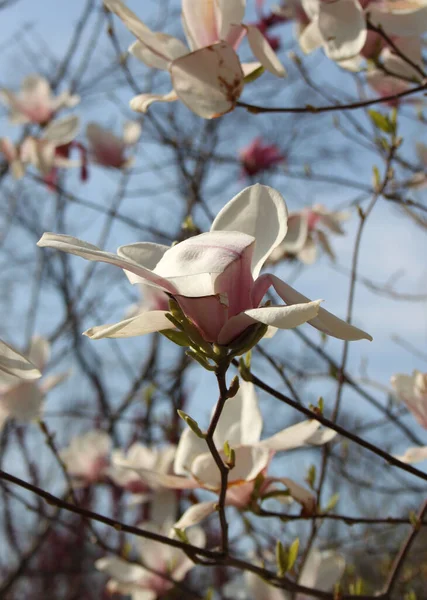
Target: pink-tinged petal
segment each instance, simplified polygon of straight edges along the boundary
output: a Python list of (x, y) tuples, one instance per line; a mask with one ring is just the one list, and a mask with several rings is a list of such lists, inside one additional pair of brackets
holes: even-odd
[(333, 591), (336, 584), (341, 578), (345, 569), (345, 561), (342, 556), (332, 551), (319, 551), (314, 547), (309, 553), (299, 579), (299, 584), (311, 588), (315, 588), (322, 591), (329, 592)]
[(173, 525), (172, 534), (175, 528), (184, 530), (188, 527), (190, 527), (198, 524), (206, 518), (211, 514), (215, 512), (216, 501), (208, 501), (195, 504), (188, 508), (178, 521)]
[(174, 464), (174, 472), (178, 475), (186, 476), (190, 473), (192, 464), (194, 460), (198, 455), (206, 453), (208, 449), (206, 441), (200, 438), (190, 429), (185, 429), (182, 434), (176, 450)]
[[(235, 448), (235, 467), (229, 473), (228, 481), (230, 485), (237, 484), (244, 481), (252, 481), (265, 469), (268, 464), (270, 457), (270, 452), (267, 448), (263, 448), (258, 446), (241, 446)], [(196, 457), (192, 465), (192, 473), (193, 477), (207, 488), (214, 490), (219, 490), (221, 485), (221, 478), (219, 470), (211, 454), (208, 452)], [(226, 459), (224, 452), (221, 449), (220, 455), (224, 463)]]
[(129, 468), (136, 472), (147, 484), (150, 487), (154, 489), (158, 488), (181, 489), (195, 489), (200, 487), (199, 483), (191, 478), (183, 477), (161, 473), (157, 471), (153, 471), (148, 469), (129, 467), (123, 464), (123, 468)]
[(124, 338), (140, 336), (168, 329), (174, 329), (173, 325), (166, 317), (166, 311), (147, 311), (129, 319), (124, 320), (114, 324), (109, 324), (93, 327), (84, 332), (85, 335), (94, 340), (109, 338)]
[(243, 90), (244, 78), (239, 59), (232, 47), (224, 41), (195, 51), (174, 61), (171, 65), (170, 72), (174, 89), (180, 100), (192, 111), (199, 116), (208, 119), (215, 118), (233, 110)]
[(195, 3), (194, 0), (182, 0), (182, 18), (186, 34), (190, 45), (193, 50), (208, 46), (218, 42), (221, 38), (217, 20), (215, 2), (211, 0), (199, 0)]
[(227, 320), (228, 314), (228, 309), (226, 304), (219, 295), (200, 297), (188, 297), (175, 294), (175, 298), (186, 316), (192, 321), (199, 331), (204, 339), (208, 342), (216, 342), (219, 334), (224, 325)]
[(360, 5), (358, 0), (336, 0), (333, 2), (320, 2), (318, 23), (319, 29), (324, 40), (324, 47), (326, 55), (332, 60), (339, 61), (350, 59), (360, 53), (367, 39), (367, 29), (364, 11)]
[(218, 336), (218, 343), (224, 345), (230, 342), (245, 329), (256, 322), (281, 329), (289, 329), (297, 327), (307, 322), (311, 322), (319, 312), (319, 307), (321, 300), (306, 303), (295, 304), (288, 306), (282, 306), (264, 307), (247, 310), (240, 314), (228, 320)]
[(133, 121), (126, 121), (123, 126), (123, 140), (126, 145), (131, 146), (136, 144), (140, 138), (142, 130), (140, 123)]
[(283, 241), (270, 255), (270, 260), (273, 262), (280, 260), (287, 254), (295, 255), (303, 248), (307, 240), (308, 232), (308, 221), (305, 213), (290, 214), (288, 220), (288, 229), (285, 237)]
[[(379, 96), (386, 97), (395, 95), (405, 91), (409, 88), (409, 83), (392, 76), (384, 74), (384, 72), (378, 69), (375, 69), (366, 73), (366, 81), (370, 86)], [(396, 101), (392, 101), (391, 103), (394, 107), (398, 102), (397, 98)]]
[(259, 409), (255, 386), (250, 382), (245, 381), (241, 379), (239, 389), (236, 396), (226, 402), (217, 425), (214, 435), (214, 443), (220, 451), (227, 440), (232, 447), (239, 445), (250, 445), (257, 444), (260, 440), (263, 424), (262, 416)]
[(75, 115), (69, 115), (69, 116), (51, 121), (43, 131), (41, 139), (53, 142), (57, 146), (68, 144), (75, 138), (79, 130), (79, 117)]
[(40, 378), (41, 374), (38, 368), (19, 352), (1, 340), (0, 341), (0, 387), (6, 379), (11, 382), (19, 383), (19, 380), (32, 380)]
[(413, 464), (421, 462), (427, 460), (427, 446), (423, 447), (412, 447), (407, 449), (403, 455), (397, 455), (395, 458), (407, 464)]
[(2, 137), (0, 140), (0, 151), (5, 157), (8, 163), (13, 163), (11, 162), (17, 159), (17, 150), (15, 144), (8, 138)]
[[(319, 308), (318, 316), (310, 320), (309, 324), (330, 336), (347, 341), (354, 341), (362, 339), (367, 339), (372, 341), (372, 336), (360, 329), (349, 324), (330, 313), (324, 309)], [(267, 290), (270, 285), (272, 285), (280, 297), (289, 305), (307, 302), (311, 302), (308, 298), (298, 292), (293, 288), (274, 275), (267, 274), (260, 277), (255, 284), (254, 294), (257, 298), (262, 292)]]
[(40, 247), (48, 247), (79, 256), (88, 260), (109, 263), (131, 272), (137, 275), (148, 282), (173, 293), (174, 289), (172, 285), (163, 278), (153, 273), (149, 270), (129, 260), (108, 252), (101, 251), (98, 247), (73, 237), (60, 234), (48, 233), (44, 233), (42, 237), (37, 244)]
[[(118, 256), (138, 264), (151, 271), (155, 269), (156, 266), (160, 261), (163, 256), (170, 248), (169, 246), (148, 242), (141, 242), (132, 244), (120, 246), (117, 251)], [(130, 272), (124, 271), (131, 283), (144, 283), (146, 280)]]
[(28, 422), (35, 419), (39, 418), (41, 414), (44, 397), (38, 386), (30, 381), (26, 381), (7, 390), (0, 397), (0, 413), (7, 418), (14, 418), (20, 421)]
[(304, 446), (307, 442), (308, 444), (312, 437), (320, 427), (320, 423), (314, 420), (308, 420), (289, 427), (266, 439), (261, 441), (260, 445), (276, 452), (288, 450)]
[(421, 36), (427, 29), (427, 6), (424, 1), (410, 0), (400, 0), (396, 5), (392, 2), (387, 2), (384, 4), (373, 4), (369, 7), (370, 19), (375, 26), (381, 25), (385, 32), (390, 35), (395, 35), (404, 37), (409, 36)]
[(280, 193), (268, 186), (256, 184), (245, 189), (228, 202), (217, 215), (211, 227), (211, 231), (238, 231), (253, 236), (256, 241), (252, 262), (252, 276), (256, 279), (265, 261), (274, 249), (278, 246), (285, 236), (287, 231), (287, 210), (285, 202)]
[(286, 77), (286, 71), (265, 36), (261, 32), (257, 26), (253, 25), (247, 25), (247, 36), (249, 44), (253, 54), (266, 70), (278, 77)]
[(171, 61), (188, 52), (187, 48), (178, 40), (169, 35), (159, 34), (152, 31), (120, 0), (104, 0), (105, 6), (122, 20), (124, 24), (147, 48), (151, 53), (156, 55), (159, 59), (163, 59), (166, 63)]
[(148, 67), (163, 70), (168, 70), (170, 61), (181, 56), (188, 54), (188, 48), (178, 39), (169, 35), (161, 33), (152, 33), (150, 37), (145, 39), (152, 45), (154, 39), (154, 47), (158, 47), (159, 42), (162, 46), (162, 54), (153, 51), (151, 46), (147, 46), (144, 42), (138, 40), (129, 46), (128, 50), (130, 54), (140, 61), (147, 65)]
[(36, 139), (32, 137), (27, 137), (22, 144), (20, 150), (21, 158), (24, 163), (30, 163), (44, 175), (48, 175), (55, 165), (56, 157), (56, 143), (48, 140)]
[(246, 251), (252, 246), (254, 241), (251, 236), (239, 232), (220, 231), (204, 233), (190, 238), (170, 248), (163, 256), (152, 273), (167, 279), (170, 285), (174, 285), (179, 295), (193, 297), (199, 297), (217, 294), (214, 284), (216, 277), (225, 272), (227, 268), (235, 262), (239, 262)]
[(225, 298), (224, 302), (228, 310), (228, 317), (234, 316), (247, 309), (252, 308), (252, 291), (254, 283), (251, 271), (251, 267), (255, 243), (253, 242), (245, 248), (238, 258), (231, 263), (225, 270), (216, 277), (214, 285), (215, 294), (219, 294)]
[(238, 25), (243, 21), (246, 7), (246, 0), (216, 0), (215, 4), (219, 33), (219, 39), (227, 40), (230, 44), (231, 43), (228, 38), (232, 25)]
[(155, 102), (173, 102), (179, 99), (174, 89), (172, 91), (166, 94), (153, 94), (147, 93), (136, 96), (130, 101), (130, 105), (131, 109), (137, 112), (146, 113), (150, 105)]
[(306, 54), (310, 53), (317, 49), (322, 47), (324, 42), (323, 37), (319, 29), (318, 21), (315, 20), (305, 27), (298, 39), (299, 44), (302, 51)]
[(305, 512), (310, 515), (314, 513), (316, 506), (316, 498), (312, 491), (308, 490), (291, 479), (287, 478), (282, 478), (268, 477), (267, 480), (268, 483), (282, 483), (288, 489), (290, 494), (292, 498), (303, 506)]

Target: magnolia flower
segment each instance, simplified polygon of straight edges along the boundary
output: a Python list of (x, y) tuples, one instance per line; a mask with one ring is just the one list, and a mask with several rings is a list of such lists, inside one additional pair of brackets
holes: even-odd
[[(130, 596), (131, 600), (154, 600), (163, 595), (174, 586), (173, 581), (182, 581), (188, 572), (193, 568), (194, 564), (181, 549), (158, 542), (138, 537), (133, 540), (137, 550), (141, 557), (143, 566), (117, 557), (101, 558), (95, 562), (95, 567), (111, 577), (107, 584), (107, 590), (111, 593), (117, 593)], [(161, 526), (151, 522), (144, 522), (139, 525), (140, 529), (167, 536), (173, 521), (165, 521)], [(199, 547), (205, 547), (205, 534), (199, 527), (195, 527), (187, 532), (189, 543)]]
[[(186, 317), (192, 322), (206, 342), (227, 345), (254, 324), (262, 324), (283, 329), (293, 328), (306, 322), (327, 334), (345, 340), (372, 339), (370, 335), (336, 317), (319, 306), (320, 300), (313, 302), (272, 274), (259, 275), (264, 262), (285, 237), (287, 229), (287, 210), (282, 196), (275, 190), (267, 186), (256, 185), (245, 189), (231, 200), (218, 214), (209, 232), (194, 236), (171, 247), (147, 242), (120, 247), (117, 255), (102, 251), (95, 246), (66, 235), (45, 233), (37, 245), (49, 247), (75, 254), (87, 259), (110, 263), (123, 268), (132, 283), (147, 283), (173, 296)], [(165, 311), (156, 310), (145, 312), (115, 324), (93, 327), (85, 333), (93, 339), (109, 337), (130, 337), (174, 328)], [(287, 305), (260, 307), (261, 301), (271, 286)]]
[[(345, 568), (345, 559), (340, 555), (331, 551), (320, 551), (314, 548), (309, 552), (298, 580), (299, 585), (326, 592), (332, 592), (336, 584), (343, 575)], [(291, 600), (291, 594), (283, 590), (273, 587), (253, 573), (245, 572), (246, 586), (250, 594), (250, 597), (258, 600)], [(295, 600), (309, 600), (312, 596), (304, 594), (298, 594)]]
[(107, 433), (100, 430), (93, 430), (72, 438), (71, 442), (68, 447), (61, 450), (59, 454), (66, 467), (68, 473), (77, 487), (84, 487), (103, 480), (107, 472), (107, 468), (109, 464), (109, 456), (111, 449), (111, 438)]
[(350, 60), (364, 52), (366, 43), (373, 50), (372, 38), (368, 39), (366, 13), (369, 13), (369, 18), (374, 25), (382, 27), (386, 34), (393, 36), (419, 36), (427, 30), (427, 2), (423, 0), (402, 0), (398, 2), (391, 0), (336, 0), (332, 2), (321, 0), (302, 0), (302, 5), (310, 20), (309, 25), (302, 31), (299, 41), (302, 50), (307, 53), (321, 47), (329, 58), (338, 62)]
[(20, 380), (25, 380), (29, 381), (40, 378), (41, 374), (38, 368), (27, 358), (0, 339), (0, 392), (4, 385), (15, 383), (19, 383)]
[(36, 138), (29, 136), (24, 140), (20, 148), (20, 158), (23, 164), (30, 164), (40, 171), (43, 176), (49, 176), (53, 168), (79, 166), (79, 162), (75, 163), (66, 158), (60, 150), (64, 146), (70, 144), (77, 134), (79, 127), (79, 117), (72, 115), (51, 121), (43, 131), (40, 137)]
[(143, 312), (159, 310), (163, 311), (167, 311), (169, 307), (169, 298), (165, 292), (159, 289), (149, 285), (143, 283), (137, 284), (140, 292), (141, 300), (136, 304), (131, 305), (126, 311), (126, 317), (129, 318)]
[[(121, 19), (127, 28), (137, 37), (137, 41), (130, 46), (129, 52), (150, 67), (168, 71), (171, 77), (173, 90), (165, 95), (151, 94), (142, 94), (132, 99), (130, 105), (135, 111), (145, 112), (154, 101), (171, 102), (179, 99), (197, 115), (209, 119), (225, 114), (233, 109), (243, 89), (245, 76), (255, 71), (261, 65), (276, 76), (284, 77), (285, 70), (264, 36), (256, 26), (242, 24), (245, 10), (245, 0), (227, 0), (227, 2), (213, 2), (209, 0), (182, 0), (182, 21), (189, 48), (178, 39), (166, 34), (153, 32), (130, 10), (119, 0), (104, 0), (104, 4)], [(241, 64), (235, 51), (246, 33), (252, 51), (259, 63)]]
[(285, 161), (285, 158), (277, 146), (273, 144), (264, 143), (260, 137), (257, 137), (245, 148), (239, 152), (239, 157), (243, 172), (247, 176), (252, 177), (264, 171), (268, 170), (277, 164)]
[(136, 473), (137, 469), (147, 469), (163, 474), (170, 474), (177, 446), (170, 445), (160, 448), (151, 448), (138, 443), (133, 443), (126, 453), (119, 449), (112, 451), (111, 464), (108, 470), (108, 475), (114, 483), (131, 493), (131, 505), (143, 502), (152, 502), (151, 509), (151, 516), (157, 522), (161, 522), (163, 518), (174, 513), (176, 505), (176, 492), (165, 491), (164, 487), (156, 484), (149, 485)]
[[(242, 380), (236, 396), (227, 401), (219, 419), (214, 436), (214, 442), (223, 461), (227, 462), (224, 445), (227, 441), (235, 453), (235, 465), (229, 472), (226, 503), (243, 509), (249, 507), (256, 488), (259, 499), (277, 483), (284, 485), (288, 490), (291, 497), (301, 503), (306, 511), (311, 513), (314, 508), (315, 499), (311, 493), (289, 478), (267, 477), (267, 470), (274, 453), (308, 445), (319, 445), (329, 442), (336, 434), (331, 430), (320, 430), (320, 424), (316, 421), (306, 421), (287, 428), (267, 439), (260, 441), (263, 422), (253, 384)], [(163, 475), (153, 469), (135, 468), (135, 472), (150, 486), (156, 485), (171, 489), (204, 489), (218, 494), (221, 486), (220, 472), (205, 441), (199, 437), (190, 429), (186, 429), (181, 436), (175, 456), (174, 465), (175, 475)], [(216, 501), (194, 504), (184, 514), (175, 526), (183, 529), (199, 522), (215, 510)]]
[(126, 151), (137, 143), (141, 135), (141, 128), (140, 124), (134, 121), (125, 121), (123, 128), (123, 136), (119, 137), (113, 134), (110, 130), (106, 129), (95, 123), (89, 123), (86, 130), (86, 135), (89, 142), (91, 160), (101, 166), (119, 169), (125, 169), (130, 167), (134, 161), (134, 157), (126, 158)]
[[(40, 417), (45, 395), (68, 377), (68, 372), (45, 377), (39, 385), (33, 381), (43, 370), (49, 358), (50, 348), (48, 341), (41, 337), (35, 336), (32, 340), (27, 354), (30, 365), (21, 362), (24, 358), (8, 347), (4, 349), (2, 343), (0, 350), (5, 357), (6, 370), (0, 374), (0, 429), (8, 418), (14, 418), (21, 421), (30, 421)], [(14, 366), (14, 360), (18, 360), (18, 365)]]
[[(414, 369), (413, 375), (399, 374), (392, 376), (391, 383), (397, 395), (406, 405), (417, 421), (423, 428), (427, 429), (427, 373), (422, 373)], [(427, 446), (423, 447), (416, 447), (408, 448), (403, 456), (397, 456), (398, 459), (406, 463), (416, 463), (427, 459)]]
[(348, 212), (330, 211), (320, 204), (315, 204), (312, 208), (306, 209), (290, 214), (288, 220), (288, 230), (284, 241), (274, 250), (270, 256), (270, 262), (276, 262), (287, 256), (295, 257), (305, 264), (311, 264), (317, 259), (317, 245), (320, 245), (325, 252), (334, 260), (335, 255), (329, 243), (328, 237), (321, 226), (333, 233), (340, 235), (345, 234), (340, 223), (348, 218)]
[(17, 94), (6, 88), (0, 88), (0, 100), (9, 107), (9, 117), (10, 121), (17, 124), (32, 123), (44, 124), (50, 121), (55, 114), (62, 108), (71, 108), (75, 106), (79, 103), (80, 99), (78, 95), (72, 95), (67, 91), (62, 92), (56, 97), (52, 95), (52, 91), (49, 83), (46, 78), (36, 74), (27, 76), (23, 81), (21, 87), (21, 91)]

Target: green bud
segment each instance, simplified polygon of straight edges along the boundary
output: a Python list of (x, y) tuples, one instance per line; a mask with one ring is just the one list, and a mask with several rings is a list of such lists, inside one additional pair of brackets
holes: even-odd
[(205, 439), (205, 435), (200, 428), (197, 422), (187, 414), (183, 411), (178, 409), (177, 412), (181, 419), (185, 420), (184, 421), (191, 430), (201, 439)]

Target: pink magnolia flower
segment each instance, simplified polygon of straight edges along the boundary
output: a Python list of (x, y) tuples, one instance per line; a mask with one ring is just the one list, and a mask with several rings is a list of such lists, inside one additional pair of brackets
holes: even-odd
[[(224, 450), (224, 445), (226, 441), (235, 450), (235, 466), (229, 473), (226, 504), (242, 508), (249, 507), (257, 480), (262, 476), (263, 480), (257, 491), (260, 498), (278, 483), (284, 485), (289, 491), (291, 497), (301, 503), (306, 511), (312, 513), (315, 501), (313, 494), (291, 479), (284, 477), (279, 478), (267, 476), (268, 467), (274, 454), (306, 445), (317, 445), (329, 442), (336, 434), (330, 430), (320, 430), (320, 424), (316, 421), (306, 421), (287, 428), (267, 439), (260, 441), (263, 423), (254, 386), (250, 382), (241, 381), (240, 388), (236, 396), (227, 401), (219, 419), (214, 436), (214, 442), (223, 461), (227, 460)], [(152, 469), (135, 468), (135, 472), (149, 485), (155, 484), (171, 489), (203, 489), (218, 493), (221, 486), (220, 473), (205, 441), (197, 436), (191, 429), (186, 429), (180, 439), (174, 461), (174, 475), (163, 475)], [(174, 526), (184, 529), (199, 522), (215, 510), (216, 501), (208, 501), (191, 506)]]
[[(332, 592), (336, 584), (341, 578), (345, 569), (345, 561), (342, 556), (332, 551), (323, 551), (313, 548), (309, 553), (303, 567), (298, 580), (299, 585), (326, 592)], [(251, 598), (262, 600), (291, 600), (291, 595), (287, 592), (274, 587), (270, 585), (253, 573), (246, 572), (245, 575), (246, 586), (250, 594)], [(311, 597), (304, 594), (298, 594), (295, 600), (310, 600)]]
[(75, 487), (84, 487), (100, 481), (104, 480), (110, 462), (109, 457), (112, 442), (110, 437), (106, 432), (99, 430), (93, 430), (72, 438), (70, 445), (60, 451), (60, 456), (66, 467), (67, 471), (72, 479)]
[(0, 88), (0, 100), (8, 106), (10, 111), (9, 116), (10, 121), (17, 124), (30, 123), (44, 124), (49, 122), (58, 111), (63, 108), (71, 108), (79, 104), (80, 98), (65, 91), (55, 97), (52, 93), (49, 82), (42, 76), (36, 74), (27, 76), (22, 82), (21, 91), (17, 94), (6, 88)]
[[(145, 112), (154, 101), (171, 102), (179, 99), (191, 110), (201, 117), (210, 119), (226, 113), (233, 109), (243, 89), (244, 77), (257, 69), (260, 65), (277, 76), (284, 77), (285, 70), (264, 36), (256, 26), (242, 24), (245, 8), (246, 0), (228, 0), (220, 3), (209, 0), (182, 0), (182, 21), (189, 48), (178, 39), (166, 34), (153, 32), (130, 10), (119, 0), (104, 0), (105, 6), (118, 16), (126, 26), (138, 39), (129, 49), (130, 53), (150, 67), (168, 71), (171, 77), (173, 90), (165, 95), (153, 94), (142, 94), (133, 98), (130, 105), (136, 111)], [(235, 50), (246, 34), (251, 48), (259, 63), (241, 64)]]
[(389, 36), (413, 36), (422, 35), (427, 29), (427, 3), (423, 0), (402, 0), (398, 2), (391, 0), (337, 0), (333, 2), (326, 0), (302, 0), (302, 6), (310, 21), (301, 34), (299, 41), (302, 50), (307, 53), (321, 47), (329, 58), (338, 62), (350, 60), (362, 53), (369, 55), (369, 50), (374, 50), (376, 39), (368, 38), (366, 15), (368, 11), (371, 22), (376, 26), (380, 25)]
[[(409, 410), (414, 416), (419, 424), (427, 430), (427, 373), (422, 373), (415, 369), (412, 375), (400, 374), (393, 375), (391, 379), (391, 383), (399, 399), (403, 401)], [(423, 447), (414, 447), (408, 448), (402, 456), (397, 456), (398, 459), (406, 463), (416, 463), (427, 459), (427, 446)]]
[(134, 158), (126, 157), (126, 151), (135, 145), (141, 136), (141, 128), (140, 124), (134, 121), (128, 121), (124, 123), (122, 137), (115, 136), (110, 130), (106, 129), (95, 123), (89, 123), (86, 130), (86, 134), (89, 142), (90, 156), (93, 162), (102, 166), (118, 169), (125, 169), (130, 167), (134, 163)]
[[(329, 335), (345, 340), (372, 339), (369, 334), (339, 319), (319, 306), (320, 301), (313, 302), (272, 274), (259, 275), (261, 268), (274, 249), (283, 241), (287, 230), (287, 209), (282, 197), (275, 189), (257, 184), (244, 190), (230, 201), (218, 214), (209, 232), (194, 236), (171, 247), (150, 243), (138, 243), (119, 248), (117, 255), (102, 251), (95, 246), (66, 235), (45, 233), (37, 245), (49, 247), (81, 256), (86, 259), (110, 263), (123, 268), (132, 283), (147, 283), (173, 296), (185, 315), (195, 326), (208, 343), (228, 345), (251, 325), (260, 323), (283, 329), (294, 328), (306, 322)], [(165, 311), (157, 310), (143, 313), (115, 324), (91, 328), (85, 334), (94, 339), (109, 337), (130, 337), (174, 328)], [(278, 306), (260, 306), (263, 298), (270, 287), (274, 288), (286, 305)]]
[[(99, 559), (95, 563), (95, 567), (111, 577), (107, 584), (107, 590), (113, 594), (117, 593), (130, 596), (131, 600), (154, 600), (173, 588), (173, 581), (182, 581), (189, 571), (193, 568), (194, 564), (182, 550), (162, 543), (138, 537), (134, 539), (134, 544), (141, 557), (143, 566), (117, 557), (108, 557)], [(141, 529), (166, 536), (169, 534), (173, 521), (169, 519), (160, 525), (155, 522), (143, 522), (138, 525)], [(188, 531), (189, 543), (199, 547), (205, 547), (205, 535), (202, 529), (197, 526)]]
[(0, 374), (0, 429), (8, 418), (13, 418), (26, 422), (40, 418), (44, 399), (47, 393), (64, 381), (68, 377), (69, 373), (62, 373), (43, 378), (40, 384), (32, 380), (40, 376), (47, 364), (50, 352), (50, 345), (44, 338), (37, 336), (32, 339), (27, 355), (29, 364), (21, 360), (24, 358), (4, 344), (0, 344), (0, 352), (3, 352), (3, 364), (5, 368)]
[(287, 256), (295, 257), (305, 264), (313, 264), (317, 257), (317, 246), (320, 245), (323, 250), (334, 260), (335, 256), (324, 229), (335, 234), (343, 235), (344, 231), (340, 223), (348, 218), (348, 213), (337, 211), (330, 211), (320, 204), (315, 204), (313, 207), (289, 214), (288, 225), (288, 231), (284, 240), (274, 251), (270, 257), (270, 262), (276, 262)]
[(285, 161), (285, 158), (277, 146), (273, 144), (264, 143), (261, 137), (257, 137), (245, 148), (239, 152), (239, 156), (243, 172), (247, 176), (252, 177), (260, 173), (269, 169), (277, 164)]
[(31, 361), (16, 350), (0, 339), (0, 389), (8, 383), (17, 383), (21, 380), (32, 380), (40, 378), (41, 374), (39, 370)]

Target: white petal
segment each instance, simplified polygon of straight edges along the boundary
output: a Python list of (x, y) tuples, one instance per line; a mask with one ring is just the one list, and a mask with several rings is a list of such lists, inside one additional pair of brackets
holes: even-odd
[[(365, 332), (349, 324), (323, 309), (319, 308), (318, 316), (308, 322), (309, 324), (329, 335), (343, 340), (352, 341), (363, 339), (367, 339), (372, 341), (372, 336)], [(285, 302), (292, 304), (292, 303), (309, 302), (308, 298), (298, 292), (274, 275), (268, 275), (276, 291)]]
[(31, 382), (23, 382), (18, 385), (9, 389), (0, 396), (0, 409), (1, 413), (5, 414), (12, 418), (16, 418), (17, 420), (27, 422), (40, 417), (44, 398), (42, 392), (36, 384)]
[(174, 524), (173, 528), (184, 529), (190, 527), (199, 523), (215, 511), (216, 502), (211, 501), (201, 502), (202, 503), (195, 504), (188, 508), (178, 521)]
[(427, 6), (425, 2), (415, 0), (401, 0), (395, 8), (392, 2), (387, 3), (384, 7), (373, 4), (369, 7), (369, 11), (371, 20), (374, 25), (381, 25), (387, 34), (405, 37), (408, 36), (421, 36), (427, 29)]
[(288, 221), (288, 229), (285, 237), (279, 248), (281, 252), (295, 254), (303, 248), (306, 242), (308, 233), (308, 221), (306, 213), (296, 213), (289, 215)]
[(49, 247), (76, 255), (92, 261), (104, 262), (118, 266), (127, 271), (133, 272), (141, 278), (158, 285), (163, 288), (171, 292), (175, 290), (167, 281), (143, 267), (129, 260), (108, 252), (101, 251), (98, 247), (73, 237), (60, 234), (48, 233), (44, 233), (42, 237), (37, 244), (40, 247)]
[(141, 131), (142, 131), (140, 123), (133, 121), (125, 121), (123, 128), (123, 141), (128, 145), (133, 145), (137, 143), (141, 135)]
[(343, 574), (345, 569), (345, 559), (340, 555), (331, 551), (319, 551), (314, 547), (310, 552), (305, 563), (304, 568), (300, 576), (299, 584), (307, 587), (314, 588), (324, 591), (333, 591), (335, 585), (339, 580)]
[(291, 479), (287, 478), (268, 478), (268, 481), (273, 482), (279, 482), (286, 486), (288, 489), (292, 498), (302, 505), (309, 514), (312, 514), (315, 508), (316, 504), (316, 500), (315, 496), (312, 491), (308, 490)]
[(146, 113), (150, 105), (155, 102), (175, 102), (178, 98), (177, 93), (173, 90), (166, 94), (152, 94), (148, 93), (139, 95), (134, 97), (130, 102), (130, 106), (133, 111), (139, 112)]
[(255, 249), (252, 261), (252, 272), (255, 280), (265, 261), (274, 249), (285, 237), (287, 230), (287, 208), (284, 200), (280, 193), (268, 186), (257, 184), (245, 189), (228, 202), (217, 215), (211, 227), (211, 231), (239, 231), (252, 236), (256, 239)]
[(316, 244), (312, 238), (308, 237), (304, 245), (297, 254), (297, 258), (306, 265), (311, 265), (316, 261), (317, 255), (317, 248)]
[(91, 339), (116, 338), (123, 338), (134, 337), (174, 328), (173, 324), (166, 318), (166, 311), (147, 311), (129, 319), (124, 320), (114, 324), (109, 324), (92, 327), (83, 333)]
[(237, 394), (226, 402), (217, 425), (214, 436), (215, 445), (218, 449), (222, 449), (225, 442), (229, 442), (230, 446), (243, 445), (250, 445), (258, 443), (260, 439), (263, 425), (261, 413), (259, 409), (257, 396), (255, 386), (250, 382), (240, 379), (240, 386)]
[(305, 27), (298, 40), (301, 50), (306, 54), (308, 54), (319, 48), (323, 45), (324, 41), (318, 25), (318, 20), (312, 22)]
[(329, 442), (337, 436), (337, 432), (332, 429), (324, 428), (323, 429), (316, 431), (310, 438), (305, 441), (306, 445), (323, 445)]
[(303, 446), (308, 442), (309, 442), (313, 435), (320, 428), (320, 423), (314, 420), (308, 420), (289, 427), (266, 439), (260, 442), (260, 445), (276, 452), (297, 448)]
[(311, 20), (315, 19), (318, 17), (319, 11), (319, 5), (321, 4), (322, 0), (301, 0), (301, 4), (304, 11), (309, 18)]
[[(250, 598), (264, 600), (290, 600), (291, 596), (285, 591), (268, 584), (265, 580), (255, 574), (246, 571), (244, 575), (246, 586), (250, 594)], [(240, 583), (239, 589), (241, 589), (241, 585)]]
[[(4, 342), (0, 340), (0, 386), (3, 381), (2, 376), (5, 374), (12, 377), (18, 384), (19, 379), (28, 380), (33, 380), (41, 377), (40, 371), (26, 357)], [(9, 376), (8, 379), (10, 381)]]
[(41, 138), (55, 143), (56, 146), (68, 144), (70, 142), (76, 137), (79, 129), (79, 117), (75, 115), (69, 115), (69, 116), (51, 121), (43, 131)]
[(186, 476), (190, 473), (192, 464), (195, 458), (199, 455), (207, 452), (208, 448), (206, 442), (195, 434), (190, 428), (184, 430), (181, 436), (176, 450), (174, 464), (174, 472), (178, 475)]
[(225, 42), (220, 42), (193, 52), (174, 61), (170, 68), (170, 72), (174, 89), (181, 101), (192, 111), (199, 116), (208, 119), (220, 116), (230, 111), (234, 108), (243, 88), (243, 82), (244, 78), (239, 59), (232, 47)]
[(252, 25), (246, 26), (249, 45), (254, 55), (264, 68), (278, 77), (285, 77), (286, 71), (268, 41), (256, 25)]
[(331, 59), (337, 61), (347, 60), (359, 54), (365, 44), (367, 36), (367, 30), (364, 12), (358, 0), (336, 0), (333, 2), (321, 2), (318, 21), (319, 29), (324, 40), (324, 46), (326, 55)]
[(148, 486), (152, 487), (153, 489), (164, 488), (175, 489), (179, 490), (184, 489), (194, 489), (200, 487), (198, 483), (192, 479), (178, 476), (161, 473), (157, 471), (153, 471), (148, 469), (128, 467), (124, 464), (122, 465), (118, 465), (124, 468), (130, 468), (140, 476), (142, 480), (146, 482)]
[(128, 49), (129, 53), (142, 62), (151, 68), (168, 70), (170, 61), (181, 56), (188, 54), (189, 50), (179, 39), (169, 35), (161, 33), (152, 33), (148, 39), (150, 44), (155, 40), (155, 48), (158, 43), (162, 44), (163, 50), (161, 55), (151, 49), (153, 46), (147, 46), (146, 43), (139, 41), (134, 42)]
[(427, 459), (427, 446), (423, 447), (411, 447), (407, 449), (403, 455), (396, 456), (397, 459), (407, 464), (413, 464), (421, 462)]
[[(138, 264), (151, 271), (153, 271), (163, 256), (170, 248), (169, 246), (147, 242), (142, 242), (121, 246), (119, 247), (117, 251), (118, 256), (128, 259)], [(124, 271), (131, 283), (144, 283), (146, 280), (130, 272)]]
[(40, 336), (34, 336), (31, 340), (30, 346), (27, 354), (30, 361), (41, 371), (43, 371), (49, 360), (50, 354), (50, 344), (47, 339)]

